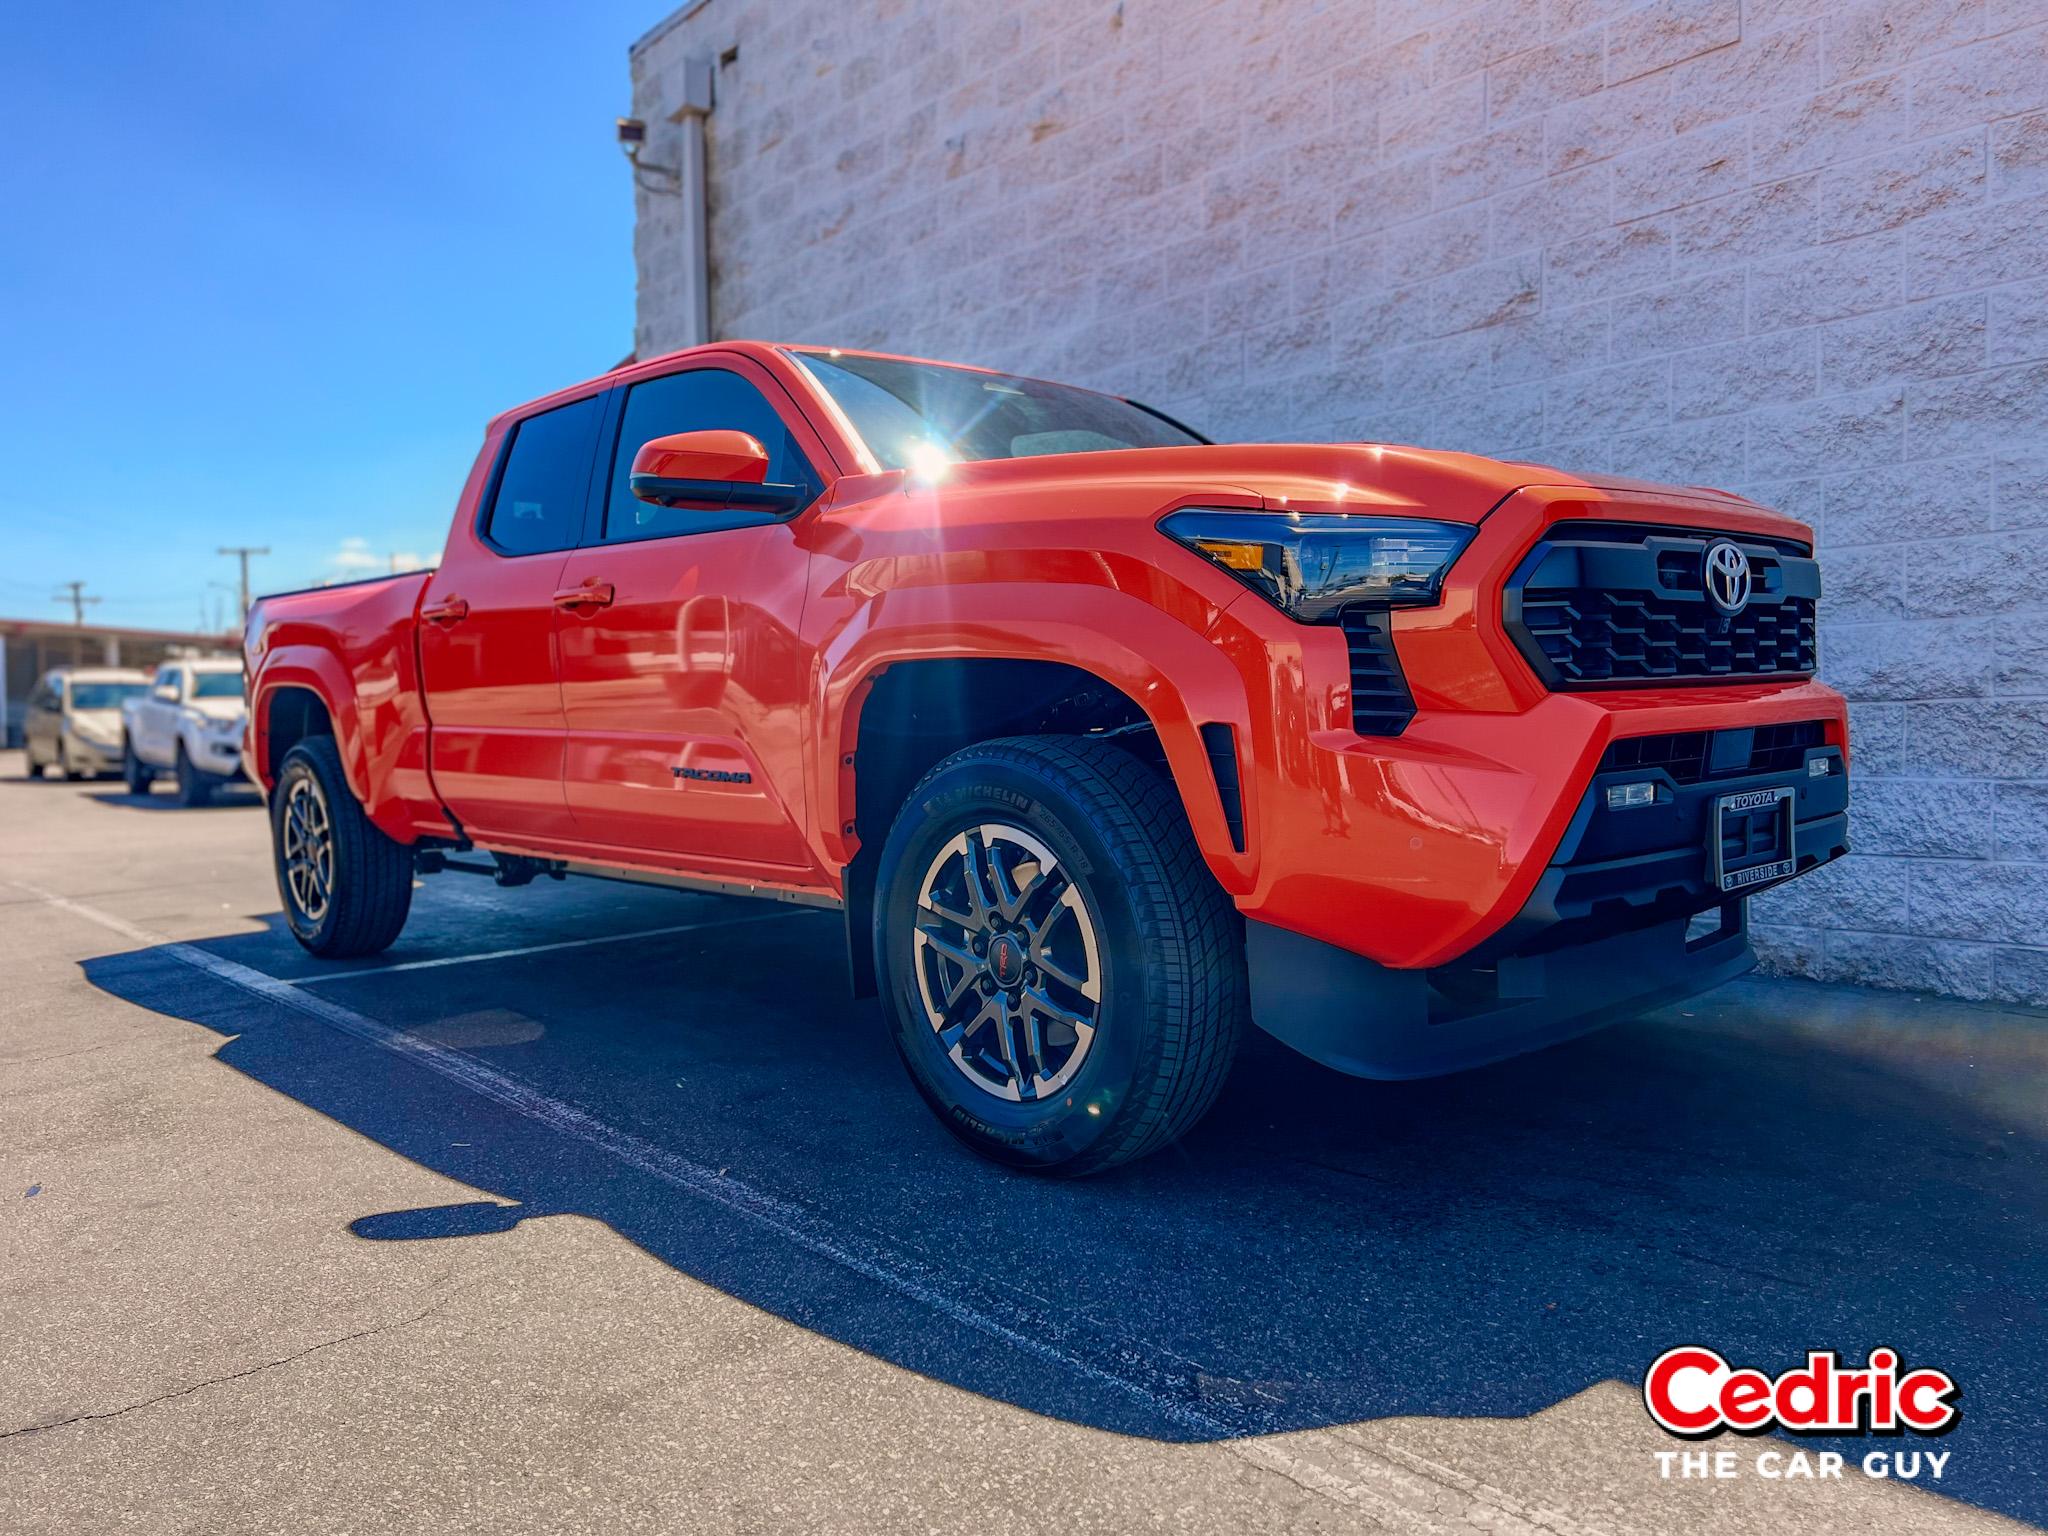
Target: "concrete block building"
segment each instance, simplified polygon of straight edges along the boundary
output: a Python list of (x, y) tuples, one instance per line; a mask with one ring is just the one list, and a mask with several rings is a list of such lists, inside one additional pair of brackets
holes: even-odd
[[(991, 5), (955, 0), (696, 0), (632, 47), (634, 113), (650, 124), (647, 161), (673, 163), (692, 80), (713, 79), (706, 140), (710, 333), (880, 347), (1052, 376), (1139, 397), (1219, 438), (1396, 440), (1740, 490), (1812, 522), (1825, 560), (1822, 673), (1854, 701), (1855, 855), (1758, 903), (1759, 943), (1774, 968), (1814, 976), (2048, 1004), (2048, 0), (1040, 0)], [(637, 177), (638, 353), (649, 356), (690, 339), (684, 199), (657, 177)]]

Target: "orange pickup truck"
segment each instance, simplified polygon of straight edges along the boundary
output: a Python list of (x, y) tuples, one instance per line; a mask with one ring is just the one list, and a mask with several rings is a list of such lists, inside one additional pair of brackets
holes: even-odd
[(249, 764), (270, 795), (279, 887), (294, 934), (316, 955), (373, 953), (399, 935), (417, 876), (481, 860), (503, 885), (585, 873), (843, 909), (854, 989), (876, 993), (914, 1084), (962, 1141), (1013, 1166), (1077, 1175), (1143, 1156), (1185, 1131), (1212, 1102), (1250, 1022), (1342, 1072), (1410, 1078), (1503, 1058), (1715, 984), (1752, 966), (1745, 899), (1846, 852), (1847, 743), (1844, 701), (1814, 679), (1819, 576), (1809, 528), (1730, 493), (1578, 477), (1540, 466), (1383, 444), (1217, 444), (1139, 403), (1032, 379), (873, 353), (728, 342), (629, 365), (506, 413), (489, 424), (437, 571), (263, 599), (248, 623)]

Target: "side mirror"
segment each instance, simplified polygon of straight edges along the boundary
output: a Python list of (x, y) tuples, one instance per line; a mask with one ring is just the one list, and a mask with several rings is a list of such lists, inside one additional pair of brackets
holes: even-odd
[(634, 455), (629, 484), (637, 499), (659, 506), (707, 510), (741, 509), (775, 513), (794, 512), (805, 502), (801, 487), (765, 483), (770, 457), (761, 443), (750, 435), (736, 430), (712, 429), (678, 433), (656, 438), (642, 445)]
[(179, 690), (175, 684), (162, 684), (156, 686), (153, 691), (155, 697), (161, 701), (173, 703), (179, 702)]

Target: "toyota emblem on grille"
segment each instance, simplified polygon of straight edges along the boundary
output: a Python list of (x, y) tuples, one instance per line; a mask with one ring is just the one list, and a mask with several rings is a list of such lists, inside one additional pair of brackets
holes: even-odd
[(1749, 559), (1743, 550), (1732, 542), (1720, 541), (1708, 547), (1705, 554), (1703, 576), (1706, 593), (1716, 608), (1731, 616), (1740, 613), (1748, 603), (1752, 588), (1752, 575)]

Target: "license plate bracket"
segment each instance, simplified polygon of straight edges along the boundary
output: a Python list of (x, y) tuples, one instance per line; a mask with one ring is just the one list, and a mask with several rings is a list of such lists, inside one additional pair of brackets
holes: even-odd
[(1716, 798), (1708, 849), (1711, 878), (1722, 893), (1745, 892), (1793, 874), (1797, 866), (1796, 846), (1795, 791), (1789, 786), (1724, 794)]

